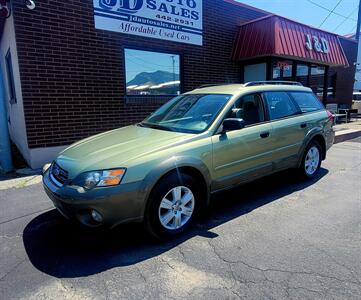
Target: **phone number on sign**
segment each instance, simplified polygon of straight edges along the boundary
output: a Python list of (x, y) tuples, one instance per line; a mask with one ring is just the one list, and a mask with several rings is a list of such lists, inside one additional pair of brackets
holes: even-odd
[(169, 16), (159, 15), (160, 14), (156, 15), (156, 18), (160, 19), (164, 21), (168, 21), (180, 24), (193, 26), (195, 25), (193, 21), (183, 20), (184, 19), (174, 18)]

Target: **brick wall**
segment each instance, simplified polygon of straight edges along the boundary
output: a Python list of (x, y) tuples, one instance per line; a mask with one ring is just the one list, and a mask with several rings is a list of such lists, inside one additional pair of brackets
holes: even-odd
[(141, 101), (125, 101), (125, 80), (123, 54), (123, 47), (143, 47), (144, 49), (180, 52), (183, 57), (182, 76), (183, 91), (187, 91), (203, 84), (229, 82), (239, 82), (240, 74), (239, 66), (231, 61), (230, 57), (235, 36), (240, 23), (262, 16), (262, 12), (231, 4), (222, 0), (203, 0), (204, 12), (203, 22), (204, 32), (204, 42), (203, 47), (134, 36), (94, 29), (93, 5), (91, 0), (55, 1), (45, 0), (36, 2), (37, 8), (32, 11), (25, 7), (22, 0), (15, 0), (13, 6), (24, 107), (29, 148), (57, 146), (68, 144), (93, 134), (140, 121), (161, 104), (153, 99), (145, 99)]

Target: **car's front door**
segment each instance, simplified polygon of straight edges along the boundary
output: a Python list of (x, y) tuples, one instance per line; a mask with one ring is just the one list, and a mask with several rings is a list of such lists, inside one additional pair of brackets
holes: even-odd
[(242, 129), (215, 134), (212, 138), (213, 150), (213, 170), (215, 177), (212, 188), (216, 190), (232, 186), (261, 176), (271, 171), (272, 167), (271, 154), (273, 147), (271, 140), (273, 134), (271, 125), (265, 121), (265, 111), (260, 94), (249, 94), (239, 99), (231, 110), (226, 116), (226, 118), (240, 118), (244, 120), (246, 126)]
[(271, 122), (272, 130), (273, 134), (270, 142), (272, 142), (274, 149), (272, 156), (273, 166), (275, 170), (282, 169), (295, 166), (297, 164), (299, 152), (308, 129), (306, 121), (301, 111), (290, 97), (288, 93), (280, 91), (263, 92), (263, 98), (266, 104), (266, 106), (268, 117)]

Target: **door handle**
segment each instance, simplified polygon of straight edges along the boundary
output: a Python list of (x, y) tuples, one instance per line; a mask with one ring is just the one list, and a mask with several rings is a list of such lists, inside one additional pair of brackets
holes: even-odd
[(301, 124), (300, 125), (301, 128), (306, 128), (307, 126), (307, 124), (305, 123), (303, 123)]
[(269, 137), (270, 133), (271, 132), (262, 132), (260, 135), (261, 138), (265, 138)]

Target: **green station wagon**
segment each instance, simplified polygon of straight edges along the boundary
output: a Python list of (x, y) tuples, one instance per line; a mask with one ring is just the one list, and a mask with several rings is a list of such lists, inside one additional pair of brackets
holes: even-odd
[(304, 178), (312, 178), (317, 175), (319, 168), (334, 140), (333, 118), (310, 89), (293, 82), (249, 82), (251, 83), (202, 87), (174, 98), (161, 107), (141, 123), (113, 130), (79, 141), (61, 152), (53, 163), (44, 168), (43, 183), (46, 192), (60, 213), (67, 218), (77, 220), (85, 225), (95, 227), (103, 225), (110, 227), (127, 222), (143, 222), (150, 233), (161, 239), (172, 237), (187, 229), (199, 213), (206, 208), (211, 194), (289, 168), (296, 168)]

